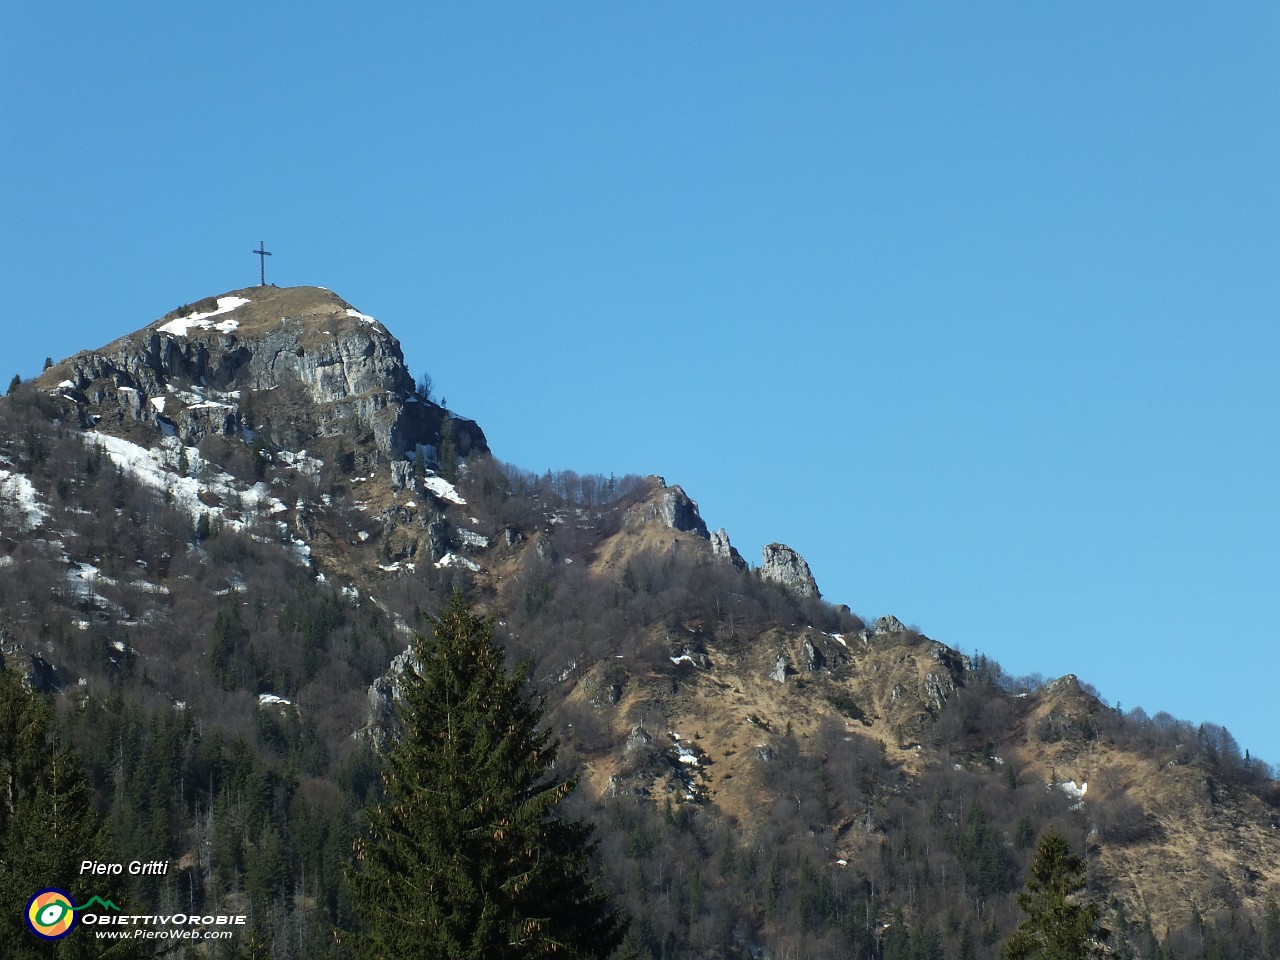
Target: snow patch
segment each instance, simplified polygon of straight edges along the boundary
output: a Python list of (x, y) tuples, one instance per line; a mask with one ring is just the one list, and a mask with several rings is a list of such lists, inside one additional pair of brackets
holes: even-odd
[(170, 321), (158, 327), (159, 332), (182, 336), (187, 336), (192, 329), (204, 329), (215, 328), (221, 332), (228, 333), (237, 328), (239, 321), (232, 318), (225, 319), (215, 324), (211, 322), (211, 318), (229, 313), (250, 302), (247, 298), (235, 297), (219, 297), (216, 310), (203, 313), (196, 312)]
[(460, 505), (465, 505), (466, 501), (458, 493), (455, 487), (442, 477), (434, 474), (423, 478), (423, 486), (431, 493), (441, 499)]
[(700, 762), (696, 753), (678, 742), (675, 746), (678, 762), (693, 766), (698, 766)]
[(1072, 781), (1057, 783), (1058, 788), (1062, 790), (1067, 796), (1077, 800), (1082, 800), (1086, 795), (1088, 785), (1086, 781), (1079, 785)]
[(160, 595), (166, 595), (170, 594), (170, 590), (168, 586), (162, 584), (158, 584), (143, 580), (135, 580), (128, 583), (129, 586), (142, 592)]
[(230, 404), (222, 403), (217, 401), (206, 400), (192, 404), (186, 408), (189, 410), (208, 409), (223, 409), (230, 410), (235, 409)]
[(179, 389), (170, 384), (166, 384), (166, 391), (185, 404), (194, 407), (211, 405), (233, 409), (235, 404), (239, 401), (240, 391), (219, 391), (193, 384), (190, 389)]
[(287, 706), (292, 705), (290, 700), (278, 696), (273, 694), (264, 693), (259, 695), (259, 707), (278, 706)]
[(473, 572), (478, 572), (482, 569), (479, 564), (469, 559), (448, 551), (440, 560), (435, 563), (435, 568), (442, 568), (454, 566), (461, 566)]
[[(0, 469), (0, 508), (11, 504), (18, 514), (15, 524), (18, 532), (25, 532), (35, 528), (49, 515), (48, 509), (38, 501), (36, 490), (27, 476)], [(0, 515), (0, 520), (4, 520), (8, 511), (2, 511)]]
[(68, 573), (68, 579), (73, 582), (73, 586), (75, 590), (74, 582), (78, 581), (84, 587), (77, 592), (87, 592), (94, 584), (109, 585), (114, 585), (118, 582), (110, 577), (102, 575), (97, 567), (89, 563), (82, 562), (76, 564)]
[(463, 546), (481, 549), (489, 547), (489, 538), (470, 530), (460, 528), (456, 530), (457, 536)]
[(354, 308), (348, 308), (346, 312), (347, 316), (354, 318), (366, 324), (375, 324), (377, 321), (372, 317), (355, 310)]
[(1073, 781), (1059, 782), (1056, 785), (1067, 797), (1075, 801), (1069, 809), (1078, 811), (1083, 809), (1085, 795), (1087, 794), (1088, 782), (1083, 782), (1078, 785)]
[[(190, 516), (194, 523), (205, 513), (228, 528), (243, 531), (249, 526), (245, 517), (257, 512), (278, 513), (288, 509), (280, 501), (270, 496), (267, 486), (260, 482), (246, 489), (237, 489), (234, 478), (206, 462), (197, 447), (185, 447), (190, 476), (179, 476), (169, 471), (180, 457), (181, 443), (175, 437), (163, 437), (158, 448), (148, 448), (108, 434), (95, 433), (92, 438), (115, 464), (142, 484), (167, 495), (175, 506)], [(224, 506), (210, 506), (205, 500), (221, 501)]]
[(287, 465), (306, 475), (314, 476), (319, 474), (325, 463), (321, 460), (308, 455), (307, 451), (304, 449), (297, 452), (287, 451), (279, 451), (276, 456)]

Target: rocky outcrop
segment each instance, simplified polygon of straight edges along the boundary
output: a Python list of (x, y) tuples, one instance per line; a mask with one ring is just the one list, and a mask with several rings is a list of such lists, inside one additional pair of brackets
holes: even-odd
[(640, 725), (634, 725), (627, 738), (624, 749), (627, 754), (647, 750), (655, 743), (652, 735)]
[(934, 715), (940, 713), (948, 698), (957, 688), (955, 680), (950, 674), (938, 672), (932, 672), (926, 675), (923, 685), (923, 693), (929, 708)]
[(785, 654), (779, 654), (772, 669), (769, 674), (769, 678), (777, 682), (783, 683), (787, 681), (788, 677), (795, 672)]
[(649, 478), (656, 488), (644, 501), (629, 508), (625, 516), (626, 526), (635, 527), (648, 523), (657, 522), (676, 531), (688, 533), (710, 542), (713, 555), (732, 564), (740, 570), (746, 570), (749, 566), (730, 541), (727, 533), (723, 528), (713, 531), (709, 530), (700, 514), (697, 502), (688, 497), (680, 486), (667, 487), (663, 477), (654, 476)]
[(18, 642), (8, 631), (0, 628), (0, 670), (10, 670), (20, 675), (23, 688), (31, 692), (48, 694), (60, 691), (64, 683), (57, 667), (47, 661), (40, 654), (26, 652), (22, 643)]
[(745, 570), (748, 565), (737, 550), (733, 547), (725, 530), (721, 528), (710, 533), (710, 541), (714, 555), (731, 563), (737, 568)]
[(908, 632), (906, 626), (893, 615), (885, 615), (876, 620), (873, 626), (872, 634), (880, 636)]
[(392, 490), (396, 491), (407, 488), (412, 489), (417, 489), (414, 463), (409, 460), (394, 460), (391, 464)]
[(362, 732), (376, 743), (381, 744), (390, 736), (396, 733), (396, 703), (401, 695), (401, 680), (406, 670), (416, 670), (421, 666), (412, 643), (392, 660), (386, 673), (375, 679), (368, 689), (368, 724)]
[(99, 350), (82, 352), (55, 366), (41, 378), (44, 385), (73, 405), (83, 428), (106, 420), (144, 421), (191, 444), (210, 434), (230, 435), (270, 419), (278, 431), (284, 423), (301, 432), (321, 435), (350, 434), (367, 427), (382, 454), (398, 459), (421, 444), (434, 445), (446, 429), (459, 455), (487, 448), (482, 431), (473, 422), (449, 417), (442, 408), (418, 396), (398, 341), (382, 324), (360, 313), (332, 292), (314, 287), (254, 287), (187, 306)]
[(435, 563), (442, 559), (449, 551), (450, 541), (450, 526), (443, 514), (436, 514), (427, 521), (426, 526), (427, 541), (431, 562)]
[(779, 583), (788, 588), (800, 596), (818, 598), (820, 593), (807, 563), (800, 554), (788, 546), (778, 543), (773, 543), (763, 547), (763, 560), (761, 574), (764, 579)]
[(935, 640), (930, 640), (930, 656), (944, 667), (950, 676), (961, 682), (964, 675), (972, 669), (972, 664), (970, 658), (945, 644)]
[[(680, 486), (663, 487), (643, 502), (630, 508), (625, 516), (627, 524), (633, 526), (656, 521), (672, 529), (693, 534), (703, 539), (711, 539), (707, 527), (700, 515), (697, 503), (687, 496)], [(664, 483), (660, 478), (655, 478), (659, 484)]]

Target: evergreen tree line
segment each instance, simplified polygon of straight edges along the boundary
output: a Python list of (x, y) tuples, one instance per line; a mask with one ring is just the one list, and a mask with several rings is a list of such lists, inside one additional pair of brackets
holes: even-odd
[[(479, 800), (498, 784), (528, 783), (534, 822), (568, 795), (561, 782), (544, 776), (555, 760), (545, 732), (512, 753), (530, 757), (524, 775), (513, 779), (498, 742), (474, 736), (499, 705), (520, 705), (519, 678), (507, 679), (496, 651), (486, 669), (503, 684), (489, 694), (461, 697), (455, 718), (465, 734), (446, 756), (455, 784), (450, 802), (417, 807), (411, 823), (440, 825), (445, 810), (459, 819), (444, 825), (448, 844), (394, 851), (381, 865), (381, 887), (351, 865), (365, 811), (373, 832), (356, 847), (361, 863), (374, 862), (370, 845), (397, 832), (386, 818), (406, 780), (413, 790), (434, 789), (421, 779), (430, 764), (419, 751), (392, 756), (386, 769), (367, 748), (351, 753), (326, 780), (306, 777), (289, 759), (263, 760), (259, 744), (201, 732), (186, 710), (152, 709), (124, 697), (65, 699), (56, 715), (50, 702), (22, 690), (14, 674), (3, 673), (0, 728), (11, 817), (0, 822), (7, 881), (24, 889), (50, 876), (74, 876), (84, 850), (107, 862), (157, 858), (179, 865), (166, 877), (121, 878), (116, 892), (121, 901), (171, 910), (249, 912), (252, 924), (240, 955), (348, 957), (360, 939), (334, 940), (333, 930), (362, 931), (360, 905), (392, 898), (397, 878), (415, 876), (418, 862), (449, 861), (486, 812)], [(1014, 933), (1019, 916), (1001, 906), (1033, 866), (1035, 829), (1022, 825), (1015, 855), (999, 839), (984, 796), (963, 789), (935, 796), (922, 825), (906, 807), (889, 803), (873, 814), (886, 828), (875, 857), (835, 868), (820, 837), (801, 838), (783, 827), (745, 842), (729, 822), (716, 822), (706, 811), (619, 799), (600, 806), (581, 796), (566, 814), (571, 825), (593, 810), (599, 817), (601, 882), (632, 919), (618, 954), (632, 957), (748, 956), (762, 945), (800, 957), (994, 957)], [(1113, 955), (1145, 958), (1276, 957), (1280, 948), (1280, 911), (1271, 903), (1262, 917), (1191, 918), (1185, 928), (1158, 934), (1143, 922), (1112, 935)], [(436, 689), (409, 687), (406, 701), (423, 723), (405, 738), (418, 746), (445, 729), (439, 705), (450, 701)], [(820, 793), (823, 773), (805, 765), (801, 752), (783, 750), (773, 774)], [(573, 866), (584, 876), (589, 836), (576, 827)], [(498, 728), (536, 730), (538, 712), (532, 708)], [(41, 822), (54, 796), (65, 813), (57, 824), (27, 829)], [(434, 654), (442, 663), (475, 663), (446, 650)], [(1060, 859), (1079, 857), (1059, 834)], [(392, 912), (399, 918), (413, 906), (406, 901)], [(1067, 818), (1059, 833), (1069, 835), (1075, 825)], [(563, 893), (563, 882), (539, 885)]]

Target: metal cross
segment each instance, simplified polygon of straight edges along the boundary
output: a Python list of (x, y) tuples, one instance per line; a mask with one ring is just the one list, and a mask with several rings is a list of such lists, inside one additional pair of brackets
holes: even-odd
[(265, 257), (272, 254), (265, 250), (265, 242), (260, 240), (260, 245), (258, 249), (252, 252), (260, 257), (260, 285), (265, 286)]

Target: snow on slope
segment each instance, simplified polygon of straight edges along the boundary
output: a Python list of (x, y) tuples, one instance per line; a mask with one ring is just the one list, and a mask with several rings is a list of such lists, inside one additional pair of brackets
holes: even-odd
[(228, 514), (227, 508), (212, 507), (200, 499), (202, 492), (227, 504), (238, 506), (243, 514), (260, 511), (273, 514), (287, 510), (283, 503), (269, 495), (266, 485), (260, 482), (249, 488), (237, 489), (234, 478), (206, 462), (196, 447), (185, 447), (190, 473), (207, 478), (202, 481), (193, 476), (180, 476), (171, 469), (179, 459), (180, 442), (172, 437), (162, 438), (160, 449), (150, 449), (117, 437), (99, 433), (92, 436), (92, 442), (97, 443), (114, 463), (143, 484), (161, 492), (167, 491), (175, 505), (196, 520), (204, 513), (220, 516), (225, 526), (243, 530), (247, 524), (242, 520)]
[[(26, 476), (0, 469), (0, 523), (16, 514), (16, 520), (7, 521), (17, 528), (8, 532), (26, 532), (39, 525), (48, 515), (48, 509), (39, 502), (35, 488)], [(0, 533), (5, 533), (4, 527), (0, 525)]]
[(474, 572), (481, 571), (480, 565), (469, 559), (450, 552), (446, 552), (435, 564), (435, 568), (442, 568), (454, 566), (461, 566)]
[(229, 313), (250, 302), (247, 298), (235, 297), (218, 297), (216, 310), (203, 313), (196, 312), (170, 321), (159, 327), (159, 332), (183, 336), (187, 336), (191, 329), (206, 329), (213, 327), (222, 332), (231, 332), (238, 327), (239, 321), (233, 318), (226, 319), (215, 324), (209, 318)]
[[(173, 436), (162, 437), (159, 449), (147, 448), (120, 438), (100, 433), (91, 434), (91, 442), (96, 442), (114, 463), (146, 486), (167, 494), (175, 506), (197, 522), (203, 513), (230, 530), (246, 531), (255, 515), (272, 516), (287, 512), (288, 507), (269, 493), (266, 484), (259, 482), (248, 488), (237, 487), (235, 478), (205, 461), (197, 447), (185, 447), (190, 475), (180, 476), (172, 469), (179, 459), (182, 444)], [(309, 544), (289, 534), (287, 523), (277, 522), (277, 527), (282, 537), (287, 537), (303, 565), (310, 563), (311, 552)], [(208, 500), (216, 500), (220, 505), (209, 505)]]
[[(174, 437), (162, 438), (160, 449), (151, 449), (114, 436), (98, 433), (91, 440), (101, 446), (113, 462), (143, 484), (159, 491), (170, 491), (174, 504), (197, 520), (200, 514), (216, 510), (200, 500), (200, 492), (207, 492), (224, 501), (239, 502), (246, 511), (274, 508), (286, 509), (282, 503), (270, 497), (265, 484), (260, 482), (242, 491), (235, 488), (234, 479), (206, 462), (196, 447), (185, 447), (191, 473), (208, 477), (204, 481), (172, 472), (172, 466), (178, 460), (180, 444)], [(242, 529), (243, 523), (229, 524)]]
[(423, 478), (423, 486), (437, 497), (464, 506), (466, 502), (457, 491), (455, 487), (442, 477), (434, 474)]

